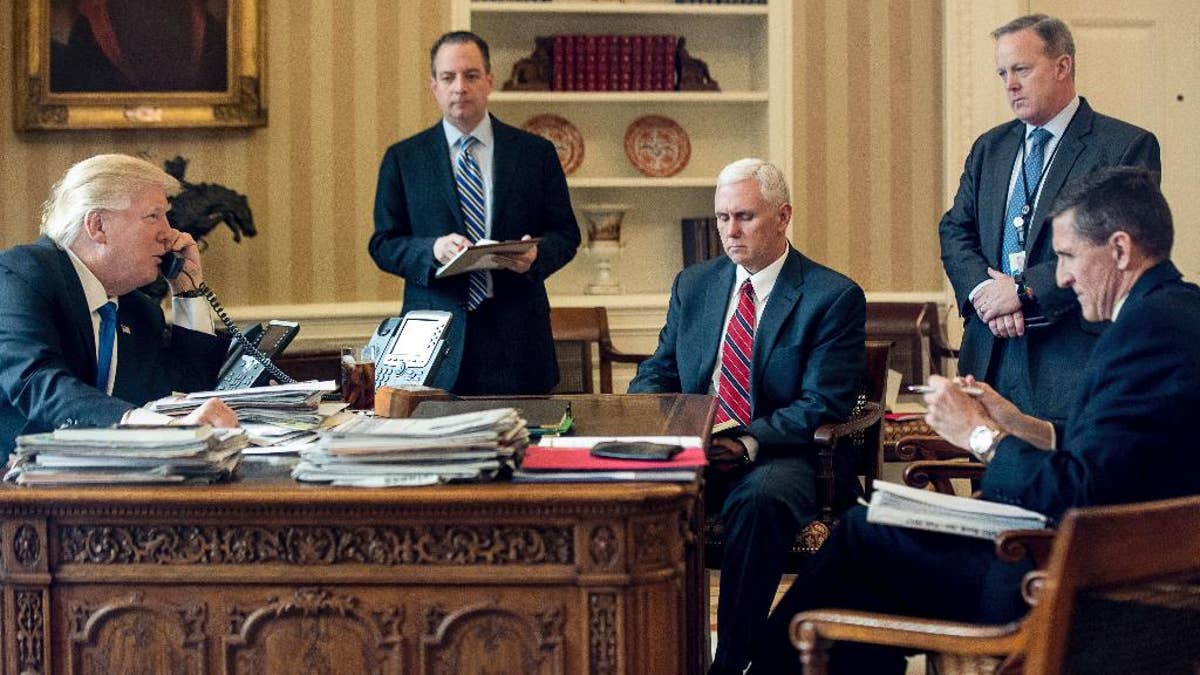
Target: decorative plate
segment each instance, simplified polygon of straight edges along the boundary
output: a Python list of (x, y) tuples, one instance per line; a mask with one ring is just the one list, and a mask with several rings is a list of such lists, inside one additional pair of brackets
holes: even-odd
[(627, 128), (624, 138), (624, 148), (626, 156), (635, 169), (644, 175), (652, 177), (668, 177), (679, 173), (687, 164), (690, 158), (690, 142), (686, 131), (674, 121), (667, 117), (655, 115), (647, 115), (637, 119)]
[(553, 114), (542, 114), (531, 118), (524, 123), (523, 129), (529, 132), (547, 139), (555, 146), (564, 174), (571, 175), (580, 165), (584, 156), (584, 146), (582, 138), (578, 130), (571, 122), (564, 118)]

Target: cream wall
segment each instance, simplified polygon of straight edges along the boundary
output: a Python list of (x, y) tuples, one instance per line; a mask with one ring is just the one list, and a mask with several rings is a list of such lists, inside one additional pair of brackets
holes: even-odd
[[(74, 161), (102, 151), (142, 153), (157, 162), (180, 153), (191, 160), (188, 179), (221, 183), (247, 194), (261, 234), (235, 245), (225, 231), (215, 231), (205, 260), (208, 279), (228, 306), (399, 301), (400, 281), (377, 271), (366, 253), (378, 160), (387, 145), (432, 123), (437, 113), (426, 87), (427, 47), (449, 24), (449, 9), (441, 0), (352, 0), (268, 0), (267, 5), (267, 127), (250, 131), (166, 130), (16, 133), (12, 127), (12, 14), (6, 2), (0, 13), (0, 168), (0, 246), (10, 246), (36, 238), (39, 207), (53, 181)], [(936, 222), (943, 208), (942, 177), (941, 3), (937, 0), (825, 0), (797, 3), (794, 14), (795, 160), (796, 243), (811, 256), (850, 274), (870, 292), (940, 292), (943, 282), (937, 254)], [(702, 45), (692, 50), (703, 59)]]

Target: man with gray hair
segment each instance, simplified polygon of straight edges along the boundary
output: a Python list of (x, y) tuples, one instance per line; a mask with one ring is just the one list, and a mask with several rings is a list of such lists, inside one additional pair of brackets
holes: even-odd
[(1160, 169), (1159, 144), (1152, 133), (1095, 112), (1075, 91), (1075, 45), (1069, 29), (1060, 19), (1038, 14), (1020, 17), (993, 32), (997, 70), (1016, 119), (986, 132), (975, 142), (966, 161), (954, 203), (940, 222), (941, 256), (965, 325), (958, 372), (988, 381), (1026, 413), (1062, 423), (1082, 377), (1077, 365), (1083, 361), (1104, 325), (1085, 321), (1072, 293), (1055, 285), (1055, 262), (1047, 215), (1061, 187), (1099, 167), (1119, 165)]
[[(211, 389), (225, 356), (229, 340), (215, 336), (207, 304), (196, 289), (203, 279), (198, 246), (190, 235), (172, 229), (166, 217), (168, 192), (179, 188), (176, 180), (149, 162), (125, 155), (109, 154), (92, 157), (73, 165), (53, 188), (43, 210), (41, 239), (0, 252), (0, 453), (10, 452), (18, 435), (47, 431), (63, 426), (108, 426), (119, 422), (168, 423), (170, 418), (137, 408), (148, 401), (176, 391)], [(168, 326), (158, 303), (136, 289), (157, 279), (162, 259), (169, 255), (183, 256), (183, 273), (168, 282), (173, 294), (174, 326)], [(236, 427), (237, 415), (216, 398), (181, 421)]]
[[(706, 500), (711, 511), (720, 510), (725, 532), (718, 611), (718, 645), (711, 673), (741, 673), (749, 661), (751, 646), (764, 624), (783, 572), (786, 556), (798, 530), (817, 515), (816, 452), (811, 445), (815, 428), (825, 423), (845, 421), (850, 414), (865, 367), (865, 295), (852, 280), (799, 254), (786, 237), (792, 213), (786, 180), (778, 168), (760, 159), (741, 159), (725, 167), (719, 174), (714, 203), (720, 236), (727, 255), (683, 270), (675, 279), (666, 320), (655, 354), (640, 366), (628, 392), (714, 393), (718, 404), (706, 478)], [(848, 486), (856, 481), (848, 467), (839, 467), (839, 480)]]

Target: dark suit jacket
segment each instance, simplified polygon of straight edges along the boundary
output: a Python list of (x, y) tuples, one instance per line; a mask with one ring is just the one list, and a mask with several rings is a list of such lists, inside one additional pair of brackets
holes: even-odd
[[(580, 243), (580, 234), (569, 199), (565, 177), (551, 142), (505, 124), (492, 117), (494, 135), (492, 240), (518, 239), (526, 234), (542, 238), (534, 265), (525, 274), (493, 271), (494, 297), (488, 301), (505, 322), (490, 329), (496, 340), (505, 343), (518, 358), (494, 366), (508, 370), (510, 380), (532, 393), (547, 393), (557, 383), (558, 375), (549, 322), (549, 304), (543, 280), (572, 260)], [(467, 274), (435, 281), (434, 274), (439, 265), (432, 254), (435, 239), (451, 233), (467, 234), (455, 186), (450, 155), (441, 121), (436, 125), (387, 149), (382, 162), (374, 210), (375, 230), (367, 248), (379, 268), (405, 278), (403, 310), (443, 310), (454, 314), (447, 337), (448, 354), (432, 385), (450, 390), (456, 381), (466, 322)]]
[(1018, 504), (1057, 518), (1069, 507), (1163, 499), (1200, 492), (1200, 453), (1195, 446), (1193, 422), (1200, 408), (1200, 287), (1182, 281), (1179, 271), (1168, 260), (1147, 271), (1134, 285), (1116, 321), (1100, 337), (1085, 369), (1082, 396), (1056, 452), (1046, 454), (1011, 436), (1002, 441), (983, 478), (983, 494), (988, 500)]
[(9, 452), (17, 435), (51, 430), (71, 421), (84, 426), (105, 426), (117, 423), (126, 411), (171, 392), (212, 389), (228, 347), (228, 340), (177, 327), (168, 327), (158, 303), (136, 290), (119, 298), (118, 365), (112, 397), (94, 388), (97, 367), (95, 338), (82, 286), (66, 252), (58, 248), (45, 236), (35, 244), (16, 247), (0, 253), (0, 452)]
[[(865, 295), (851, 279), (808, 259), (793, 249), (789, 253), (755, 333), (751, 387), (752, 420), (746, 431), (760, 443), (760, 458), (782, 453), (794, 453), (812, 441), (813, 431), (823, 423), (845, 420), (851, 412), (865, 368)], [(629, 393), (650, 392), (708, 393), (724, 328), (724, 321), (735, 278), (735, 265), (725, 255), (711, 261), (686, 268), (675, 279), (666, 321), (654, 356), (643, 362), (629, 388)]]
[[(1031, 412), (1042, 417), (1065, 418), (1080, 381), (1079, 364), (1085, 359), (1103, 326), (1085, 323), (1072, 290), (1056, 288), (1055, 277), (1056, 257), (1052, 249), (1052, 228), (1046, 218), (1061, 187), (1097, 168), (1116, 165), (1142, 166), (1160, 172), (1159, 144), (1152, 133), (1094, 112), (1083, 98), (1080, 106), (1060, 141), (1030, 223), (1026, 246), (1027, 253), (1026, 282), (1034, 291), (1040, 312), (1053, 322), (1050, 326), (1027, 330), (1028, 368), (1036, 410)], [(1024, 135), (1025, 123), (1015, 120), (992, 129), (976, 140), (966, 162), (954, 203), (940, 222), (941, 257), (965, 323), (958, 373), (985, 377), (997, 340), (978, 317), (967, 295), (988, 276), (986, 268), (1001, 269), (1000, 252), (1010, 175)]]

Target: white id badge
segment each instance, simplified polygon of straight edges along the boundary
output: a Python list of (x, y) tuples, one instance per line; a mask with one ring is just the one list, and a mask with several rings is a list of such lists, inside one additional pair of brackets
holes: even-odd
[(1026, 251), (1017, 251), (1009, 254), (1009, 266), (1012, 274), (1019, 274), (1023, 272), (1026, 259)]

